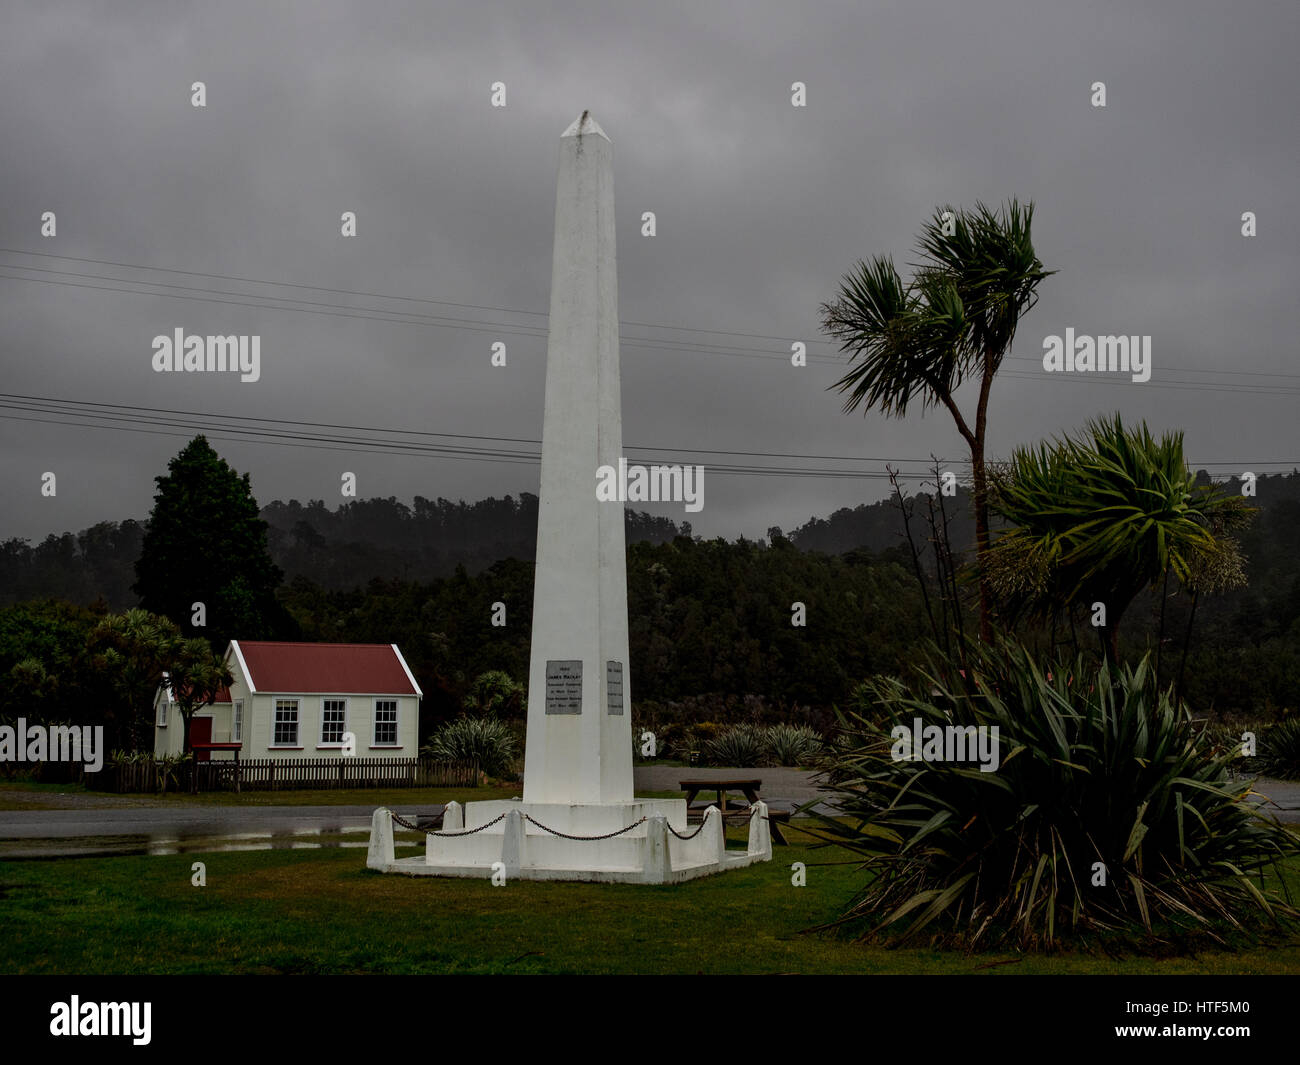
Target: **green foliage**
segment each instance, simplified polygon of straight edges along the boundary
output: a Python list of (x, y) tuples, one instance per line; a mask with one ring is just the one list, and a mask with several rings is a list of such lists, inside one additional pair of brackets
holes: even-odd
[(699, 754), (701, 764), (733, 767), (796, 766), (809, 764), (822, 746), (821, 736), (809, 726), (781, 722), (767, 726), (748, 722), (726, 725), (706, 721), (690, 724), (668, 724), (656, 735), (667, 756), (685, 760), (693, 753)]
[(720, 730), (716, 736), (704, 742), (703, 747), (704, 762), (716, 766), (753, 767), (764, 764), (767, 753), (765, 730), (751, 724), (743, 723)]
[[(671, 721), (766, 719), (821, 725), (807, 715), (843, 698), (855, 680), (874, 671), (900, 669), (925, 625), (914, 581), (900, 564), (862, 552), (840, 559), (752, 542), (679, 540), (667, 545), (633, 544), (628, 549), (631, 707), (657, 735)], [(509, 559), (474, 577), (463, 571), (428, 585), (377, 581), (349, 592), (328, 592), (297, 579), (283, 593), (284, 604), (298, 617), (307, 640), (398, 643), (425, 693), (421, 735), (463, 712), (476, 676), (497, 670), (520, 682), (528, 676), (534, 566)], [(789, 602), (804, 601), (817, 627), (816, 640), (791, 625)], [(490, 625), (494, 601), (508, 604), (510, 624), (502, 628)]]
[(0, 608), (0, 716), (8, 718), (23, 716), (32, 723), (54, 720), (76, 720), (91, 724), (106, 724), (106, 708), (102, 690), (84, 663), (87, 638), (103, 614), (53, 599)]
[(1258, 763), (1250, 767), (1270, 777), (1287, 780), (1300, 780), (1300, 718), (1291, 718), (1270, 727), (1259, 736)]
[(964, 380), (996, 372), (1015, 333), (1019, 319), (1036, 303), (1038, 285), (1055, 271), (1045, 271), (1034, 250), (1031, 233), (1034, 206), (1011, 201), (998, 213), (979, 203), (973, 210), (945, 208), (924, 224), (918, 243), (921, 263), (911, 282), (905, 284), (888, 256), (860, 262), (844, 279), (836, 299), (822, 306), (822, 327), (860, 362), (835, 383), (838, 390), (851, 392), (844, 409), (878, 409), (887, 416), (904, 417), (913, 398), (921, 398), (923, 408), (945, 405)]
[(421, 753), (439, 761), (476, 761), (481, 771), (491, 777), (505, 777), (512, 773), (514, 761), (520, 751), (516, 737), (508, 724), (492, 717), (461, 717), (447, 723), (437, 730)]
[[(844, 411), (877, 409), (886, 416), (903, 417), (916, 397), (923, 408), (946, 407), (970, 452), (982, 637), (991, 638), (992, 592), (988, 578), (989, 514), (986, 465), (987, 414), (992, 382), (1015, 335), (1020, 318), (1036, 304), (1038, 285), (1050, 275), (1034, 251), (1031, 234), (1034, 206), (1011, 199), (999, 213), (978, 202), (973, 210), (939, 209), (923, 227), (917, 244), (921, 260), (910, 283), (904, 285), (889, 257), (876, 257), (870, 264), (861, 261), (843, 280), (837, 298), (822, 306), (822, 327), (856, 363), (832, 387), (849, 394)], [(963, 414), (953, 395), (968, 379), (980, 382), (973, 418)]]
[(191, 754), (176, 754), (157, 757), (155, 761), (158, 773), (158, 782), (160, 791), (165, 794), (170, 790), (174, 791), (179, 788), (183, 778), (183, 771), (193, 758)]
[[(628, 560), (632, 708), (658, 736), (667, 723), (704, 720), (805, 723), (825, 734), (831, 726), (830, 706), (848, 704), (853, 686), (865, 676), (907, 669), (928, 627), (909, 556), (882, 546), (899, 541), (898, 508), (883, 502), (811, 520), (774, 544), (677, 539), (656, 544), (629, 541)], [(427, 583), (367, 578), (402, 574), (409, 557), (411, 576), (454, 565), (457, 550), (500, 509), (438, 503), (449, 510), (422, 508), (421, 531), (441, 523), (436, 558), (393, 553), (404, 518), (362, 523), (360, 515), (322, 526), (332, 546), (309, 570), (315, 580), (297, 579), (278, 593), (309, 641), (398, 643), (425, 693), (420, 735), (459, 714), (476, 676), (498, 669), (521, 683), (528, 678), (533, 563), (515, 558)], [(1300, 708), (1300, 558), (1293, 531), (1300, 526), (1300, 474), (1259, 477), (1256, 521), (1239, 532), (1241, 555), (1249, 560), (1249, 585), (1198, 598), (1182, 693), (1199, 714), (1268, 722)], [(104, 604), (88, 608), (46, 599), (0, 607), (0, 713), (104, 724), (113, 744), (130, 743), (118, 730), (124, 708), (84, 652), (88, 634), (107, 612)], [(115, 534), (99, 528), (64, 538), (72, 547), (0, 543), (0, 602), (49, 589), (89, 601), (102, 593), (116, 606), (108, 576), (135, 560), (125, 523)], [(1164, 599), (1160, 587), (1140, 593), (1124, 616), (1121, 651), (1130, 660), (1159, 645), (1161, 611), (1166, 614), (1162, 680), (1177, 677), (1182, 641), (1192, 619), (1193, 596), (1172, 581)], [(40, 661), (52, 683), (36, 697), (9, 678), (14, 665), (29, 657)], [(967, 499), (959, 489), (958, 546), (972, 542)], [(809, 604), (809, 630), (792, 629), (788, 607), (796, 599)], [(323, 505), (294, 506), (283, 515), (316, 524)], [(509, 604), (509, 627), (491, 626), (491, 606), (498, 599)], [(369, 538), (349, 563), (344, 544), (348, 538)], [(1048, 630), (1026, 625), (1027, 638), (1048, 642)], [(276, 559), (287, 567), (290, 555), (272, 544)], [(75, 548), (84, 539), (97, 562)], [(512, 550), (514, 539), (483, 551)], [(1079, 639), (1093, 632), (1084, 620)]]
[(499, 670), (492, 670), (477, 675), (463, 702), (463, 708), (468, 714), (514, 717), (521, 715), (526, 709), (526, 689), (506, 672)]
[(807, 766), (822, 747), (821, 738), (816, 731), (807, 726), (780, 723), (766, 727), (764, 731), (764, 745), (767, 763), (777, 766)]
[(671, 721), (650, 730), (655, 732), (659, 758), (670, 758), (690, 762), (693, 755), (698, 757), (707, 738), (703, 733), (703, 725), (716, 732), (717, 727), (714, 723), (704, 722), (693, 725), (677, 721)]
[(170, 668), (181, 639), (180, 630), (171, 620), (142, 609), (133, 609), (122, 614), (110, 615), (101, 620), (88, 637), (87, 650), (90, 665), (103, 679), (114, 700), (114, 720), (118, 724), (117, 739), (133, 749), (152, 748), (153, 707), (164, 672)]
[(192, 718), (196, 710), (213, 702), (221, 689), (233, 682), (232, 673), (224, 661), (224, 655), (213, 651), (205, 640), (198, 638), (174, 641), (168, 651), (167, 664), (167, 680), (184, 723), (184, 751), (190, 751)]
[[(1235, 757), (1241, 755), (1243, 742), (1243, 733), (1250, 731), (1258, 737), (1264, 730), (1263, 726), (1252, 723), (1238, 723), (1214, 721), (1207, 721), (1201, 727), (1202, 741), (1215, 755), (1230, 753)], [(1259, 763), (1236, 760), (1231, 766), (1239, 773), (1259, 771)]]
[[(248, 474), (240, 476), (216, 454), (203, 436), (197, 436), (169, 464), (169, 474), (156, 478), (157, 492), (136, 568), (136, 591), (144, 608), (173, 620), (190, 636), (205, 637), (216, 650), (223, 650), (230, 638), (265, 639), (293, 635), (292, 626), (274, 598), (283, 573), (272, 563), (267, 546), (267, 524), (259, 517)], [(206, 627), (191, 626), (193, 603), (206, 604)]]
[[(844, 724), (853, 746), (831, 754), (826, 763), (843, 821), (821, 814), (821, 835), (861, 854), (870, 879), (844, 915), (866, 938), (896, 942), (923, 939), (975, 947), (1047, 948), (1069, 939), (1122, 936), (1158, 940), (1200, 934), (1222, 941), (1233, 932), (1258, 932), (1263, 921), (1292, 926), (1300, 913), (1257, 877), (1300, 848), (1300, 841), (1283, 826), (1260, 816), (1247, 800), (1251, 783), (1228, 780), (1233, 753), (1213, 751), (1186, 711), (1156, 685), (1146, 659), (1135, 668), (1090, 670), (1082, 658), (1052, 664), (1050, 681), (1022, 648), (1001, 644), (968, 648), (969, 683), (956, 666), (936, 657), (913, 689), (891, 679), (873, 682), (873, 692), (887, 712), (883, 723), (849, 714)], [(893, 725), (910, 731), (916, 718), (924, 724), (998, 727), (1001, 766), (987, 773), (968, 765), (894, 759)], [(1105, 885), (1097, 883), (1097, 862), (1104, 863)]]
[(1244, 525), (1249, 516), (1241, 498), (1197, 481), (1185, 463), (1182, 433), (1169, 433), (1156, 440), (1143, 423), (1137, 430), (1126, 430), (1118, 416), (1090, 421), (1084, 437), (1016, 450), (1010, 463), (992, 477), (991, 508), (1013, 525), (992, 545), (988, 567), (991, 582), (1011, 611), (1047, 615), (1062, 605), (1104, 603), (1108, 615), (1102, 629), (1112, 652), (1120, 619), (1136, 595), (1167, 574), (1189, 587), (1210, 591), (1244, 583), (1243, 565), (1236, 542), (1228, 533)]

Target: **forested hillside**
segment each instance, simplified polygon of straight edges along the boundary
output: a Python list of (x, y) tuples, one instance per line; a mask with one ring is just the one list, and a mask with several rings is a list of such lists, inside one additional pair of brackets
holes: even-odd
[[(773, 542), (698, 540), (666, 519), (628, 513), (628, 571), (633, 699), (644, 706), (704, 698), (713, 719), (740, 714), (745, 707), (824, 718), (869, 673), (901, 673), (916, 664), (931, 627), (895, 503), (886, 501), (814, 520)], [(456, 713), (474, 677), (497, 668), (526, 683), (530, 630), (536, 497), (474, 503), (361, 501), (330, 510), (320, 503), (272, 503), (260, 512), (270, 526), (270, 555), (286, 574), (277, 596), (305, 640), (399, 643), (424, 689), (430, 722)], [(1259, 480), (1255, 519), (1241, 536), (1249, 585), (1197, 601), (1185, 671), (1187, 695), (1205, 712), (1277, 715), (1300, 704), (1300, 474)], [(137, 605), (130, 588), (144, 530), (133, 520), (50, 538), (34, 547), (13, 539), (0, 548), (0, 593), (10, 607), (0, 611), (1, 712), (17, 712), (37, 697), (51, 714), (84, 706), (91, 692), (34, 679), (19, 685), (13, 667), (33, 657), (53, 676), (67, 675), (91, 626), (107, 612)], [(1180, 669), (1193, 603), (1175, 594), (1162, 601), (1159, 589), (1134, 604), (1123, 638), (1131, 650), (1159, 649), (1166, 680)], [(925, 550), (927, 499), (918, 498), (912, 524), (914, 542)], [(505, 604), (505, 626), (492, 625), (493, 603)], [(963, 515), (953, 524), (954, 540), (970, 527)], [(806, 625), (792, 624), (796, 603), (803, 603)]]

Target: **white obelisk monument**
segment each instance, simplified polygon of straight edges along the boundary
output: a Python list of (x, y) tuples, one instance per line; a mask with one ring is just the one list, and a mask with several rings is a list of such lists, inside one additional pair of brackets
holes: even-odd
[(447, 804), (442, 830), (428, 832), (425, 857), (396, 859), (392, 811), (375, 810), (367, 866), (381, 871), (420, 875), (654, 883), (683, 881), (772, 858), (766, 805), (753, 804), (747, 849), (727, 851), (722, 816), (713, 808), (698, 828), (688, 828), (684, 799), (634, 799), (623, 502), (598, 500), (596, 489), (600, 467), (618, 468), (622, 457), (618, 306), (611, 142), (586, 110), (562, 135), (556, 204), (523, 798)]
[(617, 468), (622, 451), (618, 302), (611, 142), (586, 110), (562, 135), (556, 204), (548, 344), (524, 783), (525, 803), (627, 803), (633, 798), (624, 504), (596, 499), (597, 470), (602, 466)]

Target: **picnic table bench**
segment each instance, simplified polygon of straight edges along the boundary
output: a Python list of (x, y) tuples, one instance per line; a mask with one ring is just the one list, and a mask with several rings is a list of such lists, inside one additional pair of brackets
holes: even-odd
[[(759, 791), (762, 781), (757, 778), (729, 778), (725, 779), (688, 779), (679, 781), (679, 787), (687, 793), (688, 823), (695, 818), (702, 818), (709, 807), (716, 805), (724, 820), (738, 820), (749, 815), (751, 805), (760, 801)], [(769, 826), (774, 842), (784, 845), (786, 841), (780, 830), (780, 822), (789, 822), (789, 811), (773, 811), (769, 809)], [(718, 794), (715, 802), (695, 802), (701, 792)], [(728, 792), (742, 792), (745, 800), (728, 799)]]

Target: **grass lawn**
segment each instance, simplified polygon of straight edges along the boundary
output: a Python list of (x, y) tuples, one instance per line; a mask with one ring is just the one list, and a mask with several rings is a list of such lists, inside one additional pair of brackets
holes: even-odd
[[(1047, 957), (867, 948), (827, 934), (800, 935), (801, 930), (836, 916), (861, 878), (841, 851), (805, 847), (797, 828), (790, 828), (791, 847), (777, 847), (772, 862), (675, 886), (594, 885), (516, 881), (499, 888), (484, 880), (410, 878), (365, 871), (363, 851), (347, 849), (253, 851), (205, 854), (207, 887), (191, 887), (193, 855), (0, 862), (0, 972), (15, 973), (772, 973), (1276, 973), (1300, 972), (1300, 939), (1237, 952), (1217, 951), (1163, 960), (1135, 957), (1119, 960), (1075, 952)], [(790, 864), (807, 862), (807, 887), (792, 887)], [(1300, 867), (1292, 866), (1292, 879), (1300, 886)]]

